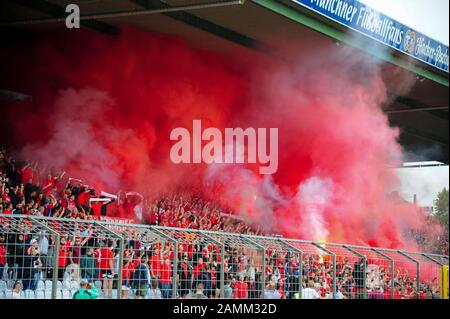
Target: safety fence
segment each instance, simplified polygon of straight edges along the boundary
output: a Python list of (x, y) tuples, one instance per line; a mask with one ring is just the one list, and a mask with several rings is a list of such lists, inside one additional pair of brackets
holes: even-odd
[(0, 215), (0, 299), (22, 298), (31, 299), (112, 298), (122, 299), (215, 298), (260, 299), (426, 299), (448, 298), (448, 256), (371, 247), (290, 239), (142, 225), (31, 216)]

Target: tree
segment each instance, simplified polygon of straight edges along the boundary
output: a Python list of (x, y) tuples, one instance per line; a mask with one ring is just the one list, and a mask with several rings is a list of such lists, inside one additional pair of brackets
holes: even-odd
[(445, 227), (448, 235), (449, 227), (449, 190), (445, 188), (437, 195), (437, 197), (434, 202), (435, 210), (433, 216)]

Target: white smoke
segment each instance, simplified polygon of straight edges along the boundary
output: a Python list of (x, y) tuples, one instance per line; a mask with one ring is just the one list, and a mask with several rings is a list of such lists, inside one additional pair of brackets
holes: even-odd
[(331, 200), (333, 193), (333, 182), (329, 179), (324, 179), (314, 176), (308, 179), (298, 187), (298, 191), (295, 197), (296, 205), (302, 213), (302, 223), (301, 228), (303, 229), (303, 233), (309, 238), (320, 241), (326, 239), (329, 234), (325, 220), (324, 212)]

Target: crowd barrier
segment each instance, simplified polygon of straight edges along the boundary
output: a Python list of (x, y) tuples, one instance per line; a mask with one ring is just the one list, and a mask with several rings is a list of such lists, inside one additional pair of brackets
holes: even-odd
[(277, 299), (407, 299), (448, 298), (448, 256), (371, 247), (290, 239), (133, 224), (30, 216), (0, 215), (0, 299), (20, 298), (33, 299), (67, 299), (75, 297), (114, 298), (120, 299), (137, 298), (145, 299), (192, 298)]

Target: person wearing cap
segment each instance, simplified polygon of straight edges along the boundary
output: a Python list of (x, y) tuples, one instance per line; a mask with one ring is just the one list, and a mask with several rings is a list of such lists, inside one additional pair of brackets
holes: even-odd
[(89, 283), (90, 282), (86, 279), (82, 279), (80, 283), (80, 287), (74, 295), (73, 294), (73, 299), (96, 299), (99, 295), (97, 288), (93, 285)]
[(25, 252), (20, 270), (20, 279), (22, 280), (23, 290), (32, 289), (32, 290), (36, 289), (37, 283), (39, 282), (42, 268), (42, 264), (39, 258), (39, 244), (37, 240), (33, 238), (30, 242), (30, 246)]

